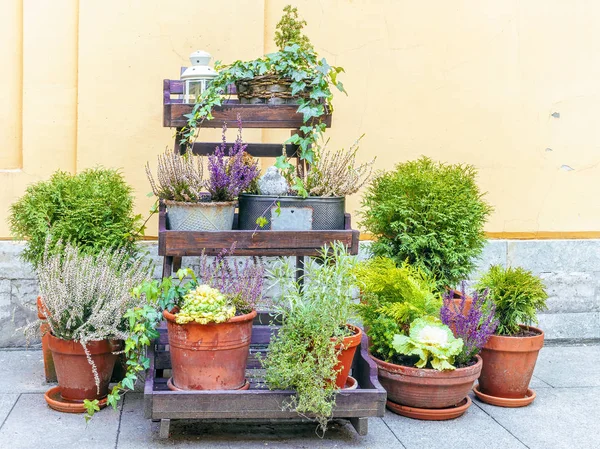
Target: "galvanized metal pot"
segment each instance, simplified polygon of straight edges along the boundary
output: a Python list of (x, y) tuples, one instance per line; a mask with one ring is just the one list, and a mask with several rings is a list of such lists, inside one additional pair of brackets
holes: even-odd
[(196, 203), (186, 202), (178, 202), (166, 200), (168, 224), (169, 230), (188, 231), (212, 231), (231, 230), (233, 225), (236, 202), (229, 202), (200, 202)]
[[(309, 197), (305, 198), (298, 196), (280, 196), (241, 194), (239, 198), (239, 229), (246, 230), (252, 230), (257, 227), (256, 220), (260, 217), (266, 218), (267, 224), (260, 229), (269, 230), (336, 230), (344, 229), (345, 223), (345, 197)], [(276, 214), (279, 202), (280, 215)]]

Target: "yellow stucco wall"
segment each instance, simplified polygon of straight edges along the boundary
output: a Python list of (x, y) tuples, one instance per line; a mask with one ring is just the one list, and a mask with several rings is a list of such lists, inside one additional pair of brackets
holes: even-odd
[[(492, 233), (600, 231), (600, 128), (597, 124), (600, 96), (600, 3), (593, 1), (529, 0), (430, 1), (380, 0), (301, 0), (294, 3), (308, 22), (307, 32), (321, 55), (347, 70), (343, 80), (350, 96), (336, 95), (330, 146), (347, 146), (363, 132), (362, 159), (377, 155), (377, 168), (390, 168), (397, 162), (425, 155), (444, 161), (472, 163), (480, 169), (480, 185), (496, 209), (486, 229)], [(227, 3), (180, 0), (175, 8), (164, 1), (3, 0), (0, 4), (0, 208), (0, 237), (9, 237), (6, 219), (9, 205), (23, 193), (26, 184), (47, 178), (56, 168), (73, 171), (99, 165), (120, 167), (137, 192), (139, 212), (145, 213), (151, 205), (143, 165), (172, 143), (172, 131), (161, 127), (162, 78), (176, 78), (190, 51), (203, 48), (224, 62), (252, 58), (274, 49), (271, 36), (286, 0), (236, 0)], [(283, 141), (288, 131), (245, 131), (246, 141)], [(202, 130), (202, 138), (218, 141), (218, 133)], [(359, 194), (349, 200), (350, 211), (359, 207)]]

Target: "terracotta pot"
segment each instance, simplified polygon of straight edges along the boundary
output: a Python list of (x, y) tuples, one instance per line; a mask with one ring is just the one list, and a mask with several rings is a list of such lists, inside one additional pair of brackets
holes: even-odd
[(538, 334), (530, 337), (517, 337), (492, 335), (482, 350), (483, 366), (479, 382), (479, 389), (483, 394), (496, 397), (511, 398), (524, 398), (527, 394), (529, 385), (535, 366), (539, 351), (543, 347), (544, 333), (540, 329), (521, 325), (521, 329), (530, 330)]
[[(51, 351), (50, 351), (48, 342), (50, 333), (50, 326), (46, 323), (40, 323), (40, 332), (42, 336), (41, 340), (42, 344), (42, 352), (44, 364), (44, 369), (46, 381), (47, 383), (57, 382), (56, 373)], [(46, 320), (46, 309), (42, 301), (41, 296), (37, 296), (37, 313), (40, 320)]]
[(167, 321), (168, 336), (170, 349), (173, 383), (176, 388), (187, 390), (237, 390), (245, 385), (245, 373), (251, 339), (253, 319), (257, 316), (256, 310), (244, 315), (234, 317), (223, 323), (198, 324), (194, 322), (183, 324), (177, 324), (175, 314), (178, 310), (174, 308), (171, 312), (164, 310), (163, 315)]
[(464, 401), (473, 385), (474, 381), (478, 378), (482, 368), (482, 358), (476, 355), (477, 361), (474, 365), (450, 371), (439, 371), (432, 369), (423, 369), (398, 365), (382, 361), (371, 355), (378, 367), (378, 379), (387, 392), (388, 400), (398, 404), (414, 408), (433, 409), (440, 409), (454, 406)]
[(119, 340), (106, 340), (89, 342), (86, 346), (97, 368), (100, 382), (100, 388), (98, 393), (92, 368), (88, 361), (83, 348), (79, 342), (61, 339), (49, 334), (49, 347), (52, 352), (62, 398), (67, 401), (80, 402), (86, 399), (92, 400), (104, 398), (108, 393), (108, 386), (114, 366), (118, 356), (112, 353), (122, 349), (123, 343)]
[[(334, 368), (336, 371), (341, 368), (341, 370), (338, 374), (336, 380), (336, 386), (339, 388), (344, 388), (349, 374), (357, 347), (360, 343), (362, 338), (362, 330), (358, 327), (353, 325), (347, 324), (348, 329), (352, 330), (354, 335), (345, 336), (340, 346), (342, 346), (342, 350), (338, 357), (338, 363)], [(336, 349), (340, 347), (337, 345)]]

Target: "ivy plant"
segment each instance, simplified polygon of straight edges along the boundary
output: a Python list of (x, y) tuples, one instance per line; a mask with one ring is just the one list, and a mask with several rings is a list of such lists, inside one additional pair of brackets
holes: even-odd
[[(218, 61), (215, 65), (218, 74), (211, 82), (208, 88), (201, 93), (190, 114), (186, 114), (187, 124), (181, 131), (181, 144), (189, 148), (197, 138), (197, 130), (204, 120), (213, 120), (212, 110), (216, 107), (222, 106), (228, 87), (239, 81), (252, 79), (258, 76), (271, 75), (292, 81), (290, 85), (292, 96), (304, 91), (309, 94), (297, 99), (298, 113), (302, 114), (303, 124), (299, 133), (290, 137), (286, 142), (298, 145), (300, 159), (306, 163), (313, 164), (315, 156), (314, 148), (324, 133), (326, 126), (322, 119), (325, 114), (332, 111), (333, 87), (341, 92), (346, 93), (342, 82), (338, 80), (338, 73), (345, 72), (343, 68), (330, 65), (324, 57), (320, 59), (307, 37), (300, 32), (305, 22), (298, 19), (296, 8), (286, 7), (284, 16), (278, 25), (276, 40), (280, 50), (249, 61), (238, 60), (225, 66)], [(287, 173), (294, 173), (295, 168), (287, 156), (283, 155), (276, 160), (276, 166)], [(294, 181), (298, 191), (302, 194), (302, 186)], [(302, 184), (302, 179), (298, 177), (298, 182)]]

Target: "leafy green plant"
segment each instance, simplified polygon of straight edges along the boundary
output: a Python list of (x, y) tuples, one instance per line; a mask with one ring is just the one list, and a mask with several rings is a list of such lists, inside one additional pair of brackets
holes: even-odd
[(363, 199), (362, 226), (378, 239), (372, 246), (373, 254), (393, 258), (398, 265), (405, 261), (424, 270), (428, 274), (435, 277), (438, 289), (442, 291), (447, 287), (453, 287), (473, 270), (475, 260), (481, 253), (486, 240), (483, 227), (492, 209), (485, 201), (475, 182), (476, 169), (469, 165), (451, 165), (433, 161), (425, 156), (417, 160), (398, 164), (393, 171), (380, 173), (369, 185)]
[(541, 279), (530, 271), (520, 267), (504, 267), (497, 265), (492, 265), (475, 286), (478, 292), (482, 293), (488, 290), (488, 295), (495, 305), (495, 316), (499, 322), (496, 333), (500, 335), (515, 335), (521, 331), (520, 324), (529, 325), (537, 323), (537, 312), (547, 309), (546, 303), (547, 295), (544, 284)]
[(392, 361), (396, 355), (396, 351), (393, 345), (393, 339), (396, 334), (407, 334), (411, 323), (422, 316), (438, 314), (442, 301), (440, 295), (436, 292), (434, 280), (422, 270), (404, 262), (399, 268), (391, 258), (375, 257), (359, 264), (354, 271), (361, 294), (361, 301), (355, 307), (368, 331), (371, 345), (370, 349), (373, 354), (387, 361)]
[[(345, 93), (344, 85), (336, 78), (343, 68), (329, 65), (324, 58), (320, 59), (308, 39), (301, 31), (305, 22), (298, 20), (296, 8), (286, 7), (284, 16), (278, 27), (276, 41), (280, 47), (278, 51), (250, 61), (238, 60), (228, 65), (215, 64), (217, 75), (199, 97), (190, 114), (186, 115), (187, 125), (181, 132), (181, 144), (188, 148), (197, 139), (197, 130), (204, 120), (213, 120), (212, 110), (216, 107), (222, 106), (228, 86), (240, 81), (252, 79), (259, 76), (271, 75), (281, 79), (291, 80), (291, 95), (299, 95), (297, 112), (302, 114), (304, 124), (300, 129), (300, 133), (294, 135), (285, 142), (299, 145), (299, 157), (311, 165), (314, 161), (315, 155), (314, 148), (324, 132), (326, 126), (321, 119), (326, 113), (332, 111), (333, 87)], [(276, 165), (281, 169), (290, 173), (295, 169), (285, 156), (279, 156)]]
[(409, 335), (396, 335), (393, 340), (393, 346), (397, 353), (405, 355), (415, 355), (419, 357), (419, 361), (414, 365), (419, 368), (425, 368), (429, 363), (434, 370), (455, 370), (453, 365), (455, 357), (461, 353), (463, 346), (463, 340), (459, 338), (455, 338), (450, 328), (442, 323), (438, 318), (432, 317), (425, 317), (415, 320), (411, 325)]
[(176, 315), (176, 322), (179, 324), (185, 324), (191, 322), (196, 322), (200, 324), (217, 323), (221, 323), (226, 321), (233, 317), (236, 313), (235, 306), (220, 291), (205, 284), (201, 284), (186, 294), (183, 299), (183, 305)]
[(61, 171), (56, 171), (48, 181), (42, 181), (29, 186), (23, 196), (15, 203), (11, 205), (9, 221), (11, 232), (14, 237), (27, 240), (22, 258), (37, 268), (41, 261), (49, 239), (49, 253), (56, 253), (56, 245), (59, 240), (75, 245), (88, 254), (97, 254), (106, 249), (123, 248), (130, 255), (136, 255), (135, 241), (143, 235), (144, 225), (141, 221), (141, 216), (133, 213), (134, 200), (131, 187), (126, 183), (121, 173), (112, 169), (96, 168), (87, 170), (75, 175)]
[(312, 417), (319, 423), (319, 428), (324, 431), (332, 414), (337, 391), (335, 381), (337, 374), (336, 367), (343, 337), (350, 333), (346, 325), (352, 313), (354, 282), (353, 268), (355, 264), (354, 258), (348, 255), (343, 244), (337, 242), (328, 250), (324, 247), (319, 261), (312, 259), (307, 262), (303, 276), (304, 284), (294, 280), (295, 268), (286, 261), (278, 261), (269, 275), (278, 293), (274, 299), (276, 313), (281, 319), (281, 326), (278, 332), (271, 340), (266, 358), (262, 360), (267, 385), (271, 389), (292, 389), (297, 392), (285, 406), (302, 415)]

